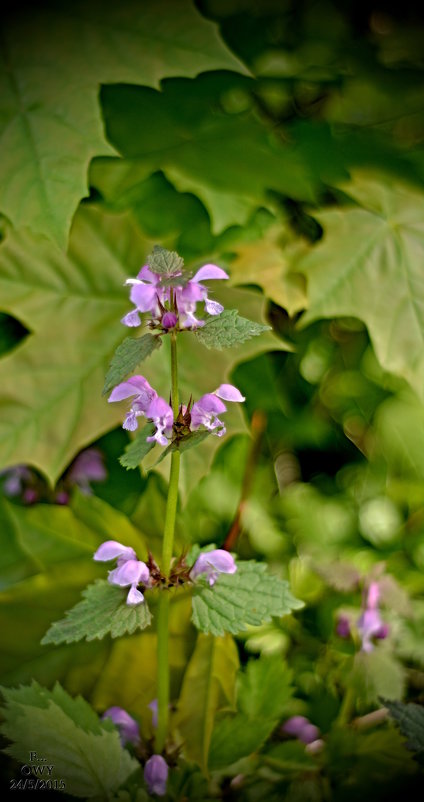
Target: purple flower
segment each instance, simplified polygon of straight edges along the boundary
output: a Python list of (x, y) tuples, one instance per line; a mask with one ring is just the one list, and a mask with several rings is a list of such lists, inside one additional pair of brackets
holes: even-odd
[(72, 464), (68, 472), (67, 477), (70, 483), (78, 485), (81, 490), (88, 495), (92, 493), (90, 485), (90, 481), (104, 481), (108, 475), (104, 465), (102, 452), (96, 448), (88, 448), (81, 452), (76, 458)]
[(126, 547), (116, 541), (111, 540), (103, 543), (97, 550), (94, 555), (95, 561), (108, 561), (112, 559), (117, 559), (117, 567), (113, 570), (109, 572), (108, 580), (111, 584), (122, 587), (131, 586), (128, 593), (126, 603), (133, 606), (140, 604), (144, 601), (144, 596), (137, 588), (138, 584), (148, 585), (150, 575), (147, 565), (143, 562), (138, 560), (135, 551), (130, 547)]
[(299, 716), (294, 716), (288, 719), (282, 727), (283, 732), (296, 738), (306, 744), (309, 744), (317, 740), (320, 734), (319, 729), (309, 721), (306, 717), (298, 715)]
[(105, 711), (102, 717), (104, 719), (109, 717), (118, 728), (120, 735), (120, 739), (123, 747), (127, 742), (137, 745), (140, 741), (139, 725), (123, 708), (116, 706), (112, 706)]
[(206, 575), (210, 585), (212, 587), (218, 578), (220, 573), (227, 573), (232, 574), (236, 572), (237, 568), (234, 559), (230, 553), (222, 549), (216, 549), (211, 551), (200, 554), (189, 574), (194, 581), (199, 575), (207, 574)]
[(168, 766), (164, 758), (160, 755), (154, 755), (146, 761), (144, 772), (144, 779), (150, 794), (155, 794), (159, 796), (164, 796), (166, 792), (167, 781), (168, 777)]
[[(140, 326), (141, 322), (140, 313), (150, 313), (152, 320), (167, 329), (179, 326), (183, 328), (195, 328), (204, 325), (204, 321), (196, 319), (195, 315), (198, 302), (203, 302), (206, 313), (210, 315), (219, 315), (223, 310), (222, 305), (215, 301), (209, 299), (207, 288), (203, 285), (202, 281), (228, 279), (227, 273), (216, 265), (208, 264), (200, 268), (188, 282), (181, 281), (181, 285), (173, 288), (162, 284), (163, 274), (155, 274), (146, 264), (140, 271), (136, 279), (127, 279), (126, 284), (131, 286), (130, 299), (136, 308), (123, 317), (121, 323), (130, 327)], [(178, 278), (178, 273), (173, 276)]]
[(340, 614), (338, 617), (336, 625), (336, 632), (338, 636), (344, 639), (348, 639), (351, 633), (350, 622), (347, 616)]
[(157, 393), (142, 375), (137, 375), (117, 385), (112, 391), (108, 401), (111, 402), (116, 402), (135, 396), (132, 405), (124, 420), (123, 428), (132, 431), (136, 430), (138, 426), (138, 417), (145, 415), (152, 401), (157, 397)]
[(33, 475), (26, 465), (16, 465), (16, 466), (0, 471), (0, 476), (4, 476), (3, 490), (6, 495), (10, 497), (14, 497), (20, 495), (24, 489), (25, 483), (32, 480)]
[(227, 401), (240, 403), (245, 400), (237, 388), (229, 384), (222, 384), (219, 388), (212, 393), (203, 395), (198, 401), (194, 403), (191, 413), (191, 428), (195, 430), (202, 426), (209, 430), (214, 432), (219, 437), (224, 435), (226, 431), (225, 425), (218, 416), (227, 410), (222, 398)]
[(363, 611), (357, 622), (357, 626), (361, 639), (361, 650), (370, 653), (374, 648), (373, 639), (385, 639), (389, 632), (389, 626), (382, 621), (378, 607), (380, 595), (380, 590), (378, 582), (372, 581), (369, 586), (366, 595), (365, 603)]
[(172, 434), (173, 418), (173, 411), (169, 404), (162, 398), (158, 396), (153, 399), (146, 412), (146, 416), (155, 424), (156, 430), (154, 434), (146, 438), (148, 442), (154, 442), (155, 441), (164, 446), (168, 445), (170, 435)]

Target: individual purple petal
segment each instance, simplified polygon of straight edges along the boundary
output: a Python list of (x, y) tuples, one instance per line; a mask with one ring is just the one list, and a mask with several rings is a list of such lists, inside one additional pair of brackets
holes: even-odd
[(209, 393), (204, 395), (193, 405), (193, 410), (194, 407), (199, 408), (205, 412), (216, 414), (222, 413), (226, 411), (226, 407), (222, 400), (221, 400), (213, 393)]
[(165, 796), (168, 777), (168, 766), (162, 755), (154, 755), (145, 763), (144, 774), (144, 779), (150, 794), (155, 794), (159, 796)]
[(215, 301), (206, 298), (205, 303), (205, 309), (208, 314), (215, 316), (220, 315), (224, 309), (223, 305)]
[(134, 606), (144, 602), (144, 597), (142, 593), (137, 589), (135, 584), (132, 584), (127, 596), (126, 603), (127, 605)]
[(215, 279), (228, 279), (229, 277), (227, 273), (224, 270), (213, 264), (206, 264), (200, 268), (192, 278), (190, 282), (201, 282), (206, 280)]
[(378, 582), (371, 582), (368, 589), (367, 600), (367, 609), (376, 609), (378, 606), (380, 595), (380, 590)]
[(232, 574), (237, 571), (237, 567), (233, 557), (230, 553), (222, 549), (218, 549), (203, 553), (199, 556), (191, 570), (191, 578), (195, 579), (202, 574), (206, 574), (211, 586), (215, 583), (220, 573), (227, 573)]
[(128, 742), (132, 743), (135, 745), (140, 742), (139, 724), (122, 708), (117, 706), (112, 706), (105, 711), (102, 717), (103, 719), (110, 718), (117, 727), (120, 733), (121, 742), (123, 746)]
[(244, 402), (245, 398), (236, 387), (230, 384), (221, 384), (219, 388), (215, 391), (215, 395), (222, 399), (232, 402)]
[(162, 397), (158, 396), (152, 400), (149, 406), (146, 411), (146, 414), (149, 419), (161, 418), (166, 419), (172, 426), (173, 419), (173, 415), (172, 408)]
[(137, 283), (132, 285), (130, 293), (130, 299), (141, 313), (150, 311), (157, 301), (156, 288), (154, 285), (141, 283)]
[(123, 424), (122, 428), (129, 431), (135, 431), (138, 427), (138, 423), (137, 416), (133, 410), (130, 410), (126, 415)]
[(145, 401), (147, 406), (156, 394), (156, 393), (144, 377), (140, 375), (137, 375), (117, 385), (112, 391), (108, 401), (111, 402), (117, 402), (133, 396), (137, 396), (137, 400)]
[(174, 328), (177, 325), (178, 319), (176, 314), (172, 312), (166, 312), (163, 316), (161, 322), (163, 328), (168, 329)]
[(123, 557), (127, 560), (136, 560), (136, 553), (131, 547), (127, 547), (117, 541), (109, 540), (100, 545), (93, 557), (94, 560), (99, 561), (108, 561), (119, 557)]
[(140, 270), (137, 277), (140, 280), (146, 281), (154, 284), (158, 283), (160, 277), (156, 274), (151, 271), (148, 265), (144, 265)]
[(196, 302), (203, 300), (207, 295), (207, 290), (196, 282), (192, 280), (183, 288), (177, 288), (176, 293), (177, 306), (185, 312), (189, 306), (193, 305), (192, 312), (194, 312)]
[(129, 327), (138, 327), (141, 323), (141, 319), (137, 310), (133, 310), (128, 313), (121, 319), (121, 323)]
[(112, 584), (124, 587), (128, 585), (136, 584), (140, 582), (146, 583), (150, 576), (148, 567), (144, 562), (133, 559), (129, 559), (110, 572), (109, 571), (108, 581)]

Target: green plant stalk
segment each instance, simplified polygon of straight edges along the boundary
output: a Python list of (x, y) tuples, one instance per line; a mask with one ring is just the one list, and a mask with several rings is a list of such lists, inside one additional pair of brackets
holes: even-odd
[[(168, 731), (169, 713), (170, 680), (169, 661), (169, 591), (165, 587), (160, 591), (157, 620), (157, 642), (158, 712), (158, 724), (156, 734), (156, 752), (161, 753), (165, 745)], [(178, 450), (171, 453), (171, 461), (170, 476), (166, 509), (162, 553), (161, 571), (168, 578), (172, 559), (178, 494), (180, 455)], [(176, 332), (171, 332), (171, 393), (174, 421), (178, 414), (179, 402), (178, 381), (177, 344)]]

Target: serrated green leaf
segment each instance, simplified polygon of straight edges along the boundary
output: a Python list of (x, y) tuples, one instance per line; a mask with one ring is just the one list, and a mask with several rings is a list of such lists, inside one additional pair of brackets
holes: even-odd
[(174, 251), (170, 251), (160, 246), (155, 245), (152, 252), (147, 256), (147, 263), (152, 271), (155, 273), (171, 277), (180, 272), (181, 272), (184, 266), (184, 260)]
[(95, 714), (81, 698), (73, 699), (58, 685), (52, 692), (41, 688), (34, 682), (31, 687), (16, 689), (1, 689), (7, 705), (2, 710), (4, 718), (0, 730), (12, 742), (5, 751), (22, 763), (28, 764), (28, 758), (36, 743), (37, 752), (45, 757), (47, 765), (53, 766), (49, 778), (63, 780), (66, 785), (66, 792), (78, 797), (89, 798), (96, 797), (107, 799), (138, 769), (138, 762), (122, 747), (117, 730), (112, 731), (108, 724), (100, 723), (96, 726), (94, 722)]
[(53, 623), (41, 642), (43, 646), (49, 644), (71, 643), (75, 641), (100, 639), (109, 634), (114, 638), (133, 633), (137, 630), (143, 630), (151, 624), (151, 615), (146, 601), (135, 606), (126, 604), (125, 599), (128, 591), (111, 585), (107, 580), (98, 580), (83, 591), (83, 600), (65, 614), (65, 618)]
[(401, 699), (404, 693), (405, 683), (405, 672), (402, 665), (390, 652), (385, 646), (379, 645), (368, 653), (361, 651), (355, 654), (354, 665), (350, 680), (354, 685), (358, 701), (364, 705), (376, 703), (381, 696), (394, 700)]
[(248, 625), (258, 625), (271, 620), (272, 616), (283, 616), (305, 605), (292, 595), (287, 582), (267, 573), (265, 564), (249, 561), (238, 563), (237, 572), (231, 575), (221, 574), (212, 588), (205, 585), (196, 588), (193, 598), (193, 612), (192, 619), (195, 626), (203, 632), (222, 636), (226, 631), (235, 634), (246, 629)]
[(395, 720), (402, 734), (408, 739), (407, 744), (408, 748), (415, 752), (415, 757), (420, 764), (424, 765), (424, 707), (414, 703), (406, 703), (398, 702), (382, 699), (383, 703), (388, 709), (391, 715)]
[(186, 670), (181, 691), (175, 723), (184, 743), (184, 752), (187, 757), (197, 762), (202, 768), (206, 769), (211, 735), (216, 712), (220, 707), (227, 706), (234, 707), (235, 699), (235, 681), (239, 662), (237, 649), (233, 639), (228, 635), (222, 638), (213, 638), (199, 633), (195, 649)]
[(424, 249), (424, 199), (422, 193), (398, 182), (389, 184), (383, 177), (376, 181), (360, 175), (355, 181), (344, 188), (360, 205), (322, 212), (317, 216), (326, 233), (321, 241), (296, 263), (296, 269), (306, 275), (308, 283), (309, 308), (301, 322), (302, 327), (317, 319), (346, 315), (360, 318), (367, 327), (378, 359), (384, 369), (405, 378), (420, 396), (424, 398), (424, 287), (422, 279), (422, 264)]
[(105, 383), (102, 394), (106, 394), (110, 390), (122, 381), (134, 371), (136, 367), (148, 357), (158, 348), (162, 345), (161, 337), (150, 334), (146, 334), (141, 337), (135, 338), (126, 338), (117, 348), (111, 362), (110, 367), (105, 379)]
[(210, 349), (214, 348), (220, 350), (235, 346), (263, 333), (272, 328), (239, 316), (238, 310), (224, 310), (221, 314), (208, 320), (203, 327), (199, 328), (195, 333), (195, 337), (205, 346)]
[(177, 450), (181, 452), (189, 450), (205, 440), (212, 432), (205, 430), (197, 430), (199, 431), (192, 432), (180, 438), (178, 442), (172, 442), (163, 452), (155, 464), (156, 465), (160, 464), (169, 454)]
[(291, 682), (291, 673), (279, 655), (271, 657), (263, 657), (258, 660), (250, 660), (245, 671), (239, 677), (237, 700), (238, 713), (233, 717), (220, 720), (213, 731), (209, 756), (209, 769), (214, 770), (227, 766), (248, 755), (260, 748), (277, 725), (292, 693)]
[(152, 435), (155, 430), (155, 426), (149, 423), (138, 431), (133, 441), (126, 446), (124, 454), (119, 459), (120, 464), (127, 469), (134, 469), (138, 467), (146, 455), (153, 449), (156, 444), (155, 442), (148, 442), (147, 437)]
[(179, 75), (194, 76), (205, 70), (226, 69), (247, 71), (222, 42), (215, 24), (202, 17), (190, 0), (159, 0), (154, 5), (126, 0), (118, 4), (110, 1), (87, 3), (77, 0), (70, 10), (54, 2), (33, 5), (25, 16), (11, 10), (3, 21), (2, 60), (4, 67), (0, 77), (2, 104), (0, 188), (0, 208), (16, 227), (28, 227), (49, 237), (64, 247), (74, 211), (82, 197), (88, 194), (87, 169), (92, 156), (114, 153), (105, 138), (98, 101), (99, 84), (137, 83), (157, 87), (162, 77)]

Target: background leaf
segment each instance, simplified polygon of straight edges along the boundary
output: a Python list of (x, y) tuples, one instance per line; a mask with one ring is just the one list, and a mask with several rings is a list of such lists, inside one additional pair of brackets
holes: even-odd
[(184, 752), (188, 758), (196, 761), (201, 767), (206, 768), (211, 735), (216, 712), (222, 706), (234, 706), (235, 696), (235, 679), (239, 663), (237, 651), (234, 641), (229, 635), (219, 638), (199, 634), (194, 652), (186, 670), (179, 700), (175, 724), (182, 739)]
[[(65, 246), (73, 214), (81, 198), (88, 194), (86, 175), (90, 158), (114, 152), (104, 138), (97, 95), (100, 84), (124, 82), (157, 86), (164, 76), (181, 75), (193, 76), (207, 69), (246, 70), (221, 41), (214, 24), (203, 19), (189, 0), (160, 0), (153, 9), (147, 4), (139, 5), (127, 0), (118, 6), (109, 1), (104, 3), (75, 2), (70, 13), (53, 2), (45, 2), (25, 15), (9, 13), (6, 19), (2, 49), (5, 68), (1, 77), (3, 105), (3, 120), (0, 132), (3, 157), (0, 175), (0, 209), (18, 227), (28, 227), (53, 239), (61, 246)], [(101, 13), (102, 26), (98, 24)]]

